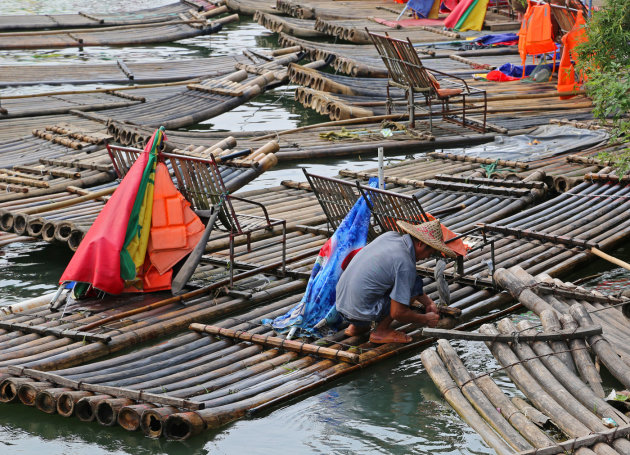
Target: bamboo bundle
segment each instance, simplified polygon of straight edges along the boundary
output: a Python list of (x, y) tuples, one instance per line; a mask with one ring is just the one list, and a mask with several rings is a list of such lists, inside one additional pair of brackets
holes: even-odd
[(257, 11), (254, 15), (254, 20), (264, 27), (275, 33), (284, 32), (296, 37), (307, 38), (320, 38), (326, 36), (326, 34), (316, 30), (313, 21), (279, 16), (272, 14), (265, 13), (261, 11)]
[[(188, 12), (191, 6), (183, 2), (177, 2), (157, 7), (127, 12), (97, 13), (81, 12), (74, 14), (30, 15), (11, 15), (0, 18), (0, 31), (4, 32), (11, 31), (41, 29), (99, 27), (119, 25), (142, 24), (155, 23), (172, 20), (182, 13)], [(199, 12), (208, 9), (208, 5), (198, 1), (196, 8)]]
[[(15, 86), (25, 86), (43, 84), (51, 85), (68, 84), (78, 85), (99, 83), (118, 84), (128, 84), (130, 80), (137, 84), (162, 84), (201, 78), (219, 77), (233, 71), (235, 64), (249, 61), (244, 56), (235, 55), (231, 56), (215, 56), (208, 58), (181, 60), (174, 62), (163, 61), (158, 64), (149, 62), (124, 61), (125, 65), (129, 70), (128, 74), (123, 73), (119, 65), (115, 63), (82, 64), (80, 75), (71, 69), (75, 66), (65, 65), (40, 65), (28, 66), (0, 65), (0, 87)], [(95, 93), (104, 92), (112, 89), (98, 89), (94, 90), (83, 90), (80, 92)], [(123, 86), (117, 90), (135, 90), (134, 86)]]
[(57, 30), (46, 32), (35, 32), (3, 33), (0, 37), (0, 49), (30, 49), (96, 46), (120, 46), (159, 43), (179, 40), (196, 36), (212, 34), (221, 30), (223, 24), (238, 21), (238, 15), (232, 15), (210, 22), (205, 19), (198, 19), (193, 16), (185, 16), (154, 24), (141, 24), (91, 29)]
[[(479, 433), (484, 439), (492, 441), (493, 433), (485, 424), (490, 423), (509, 444), (518, 449), (517, 441), (522, 440), (521, 435), (513, 431), (517, 430), (527, 437), (535, 449), (520, 450), (520, 453), (562, 453), (567, 445), (554, 441), (529, 421), (503, 394), (493, 381), (486, 375), (474, 377), (469, 373), (449, 343), (441, 339), (438, 343), (438, 355), (433, 351), (424, 351), (421, 356), (424, 364), (436, 384), (456, 410), (472, 404), (477, 412), (470, 408), (464, 417)], [(533, 365), (536, 357), (529, 357), (522, 362), (516, 361), (506, 345), (498, 341), (488, 343), (489, 347), (505, 367), (509, 375), (519, 387), (537, 406), (552, 407), (553, 399), (537, 386), (523, 366), (540, 379), (545, 389), (547, 382), (541, 378), (544, 370)], [(622, 431), (607, 431), (598, 419), (593, 419), (593, 424), (601, 430), (594, 435), (579, 438), (580, 444), (575, 440), (572, 447), (577, 449), (576, 453), (593, 453), (585, 447), (591, 447), (597, 453), (625, 453), (628, 441), (623, 438), (625, 425), (621, 424)], [(571, 417), (558, 404), (553, 410), (557, 418), (563, 416), (569, 419), (562, 421), (555, 421), (566, 431), (580, 431), (580, 424), (576, 421), (571, 422)], [(505, 421), (497, 420), (496, 411), (508, 416), (513, 427), (498, 427), (500, 421), (505, 426)], [(453, 397), (453, 389), (464, 393), (470, 404), (462, 397), (458, 400), (448, 399), (449, 394)], [(622, 422), (627, 422), (624, 415), (604, 404)], [(493, 335), (497, 330), (486, 324), (481, 331)], [(514, 343), (512, 347), (517, 350), (527, 348), (526, 343)], [(572, 410), (572, 403), (564, 399), (561, 403), (564, 408)], [(560, 378), (564, 378), (567, 372), (550, 369)], [(590, 413), (587, 409), (579, 417), (586, 420)], [(450, 381), (452, 385), (446, 388), (445, 381)], [(503, 325), (509, 331), (516, 328)], [(542, 359), (555, 357), (545, 355)], [(599, 412), (595, 406), (592, 412)], [(610, 440), (605, 435), (613, 435)], [(539, 346), (546, 343), (536, 342)]]

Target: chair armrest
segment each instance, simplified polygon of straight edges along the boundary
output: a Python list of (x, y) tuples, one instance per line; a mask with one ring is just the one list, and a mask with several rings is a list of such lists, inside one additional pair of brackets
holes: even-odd
[(471, 92), (470, 88), (465, 80), (461, 78), (441, 71), (429, 68), (425, 66), (426, 70), (431, 72), (437, 74), (460, 81), (460, 84), (464, 86), (468, 92), (469, 93)]
[(266, 208), (262, 203), (243, 198), (236, 196), (232, 195), (228, 195), (228, 198), (238, 200), (242, 202), (248, 203), (260, 207), (263, 212), (263, 213), (268, 225), (271, 225), (271, 221), (268, 215), (267, 209)]

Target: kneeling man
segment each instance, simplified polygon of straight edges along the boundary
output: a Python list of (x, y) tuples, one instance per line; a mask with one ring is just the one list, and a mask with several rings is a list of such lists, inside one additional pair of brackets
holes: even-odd
[[(352, 336), (369, 331), (372, 322), (376, 322), (376, 327), (369, 336), (372, 343), (407, 343), (412, 340), (409, 335), (391, 328), (393, 320), (405, 323), (417, 323), (432, 327), (437, 325), (439, 318), (437, 307), (430, 297), (423, 293), (422, 280), (416, 273), (416, 262), (429, 257), (438, 251), (453, 259), (457, 254), (444, 243), (440, 223), (436, 220), (416, 225), (401, 221), (397, 223), (407, 234), (402, 235), (393, 231), (384, 233), (358, 252), (341, 275), (336, 288), (336, 309), (350, 324), (345, 333)], [(410, 309), (410, 303), (416, 299), (425, 306), (426, 313), (422, 314)]]

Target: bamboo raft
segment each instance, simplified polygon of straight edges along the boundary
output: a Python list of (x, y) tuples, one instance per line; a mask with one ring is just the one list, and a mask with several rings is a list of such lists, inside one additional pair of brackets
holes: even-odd
[[(275, 239), (254, 239), (248, 264), (237, 264), (237, 289), (224, 289), (224, 269), (210, 261), (204, 268), (215, 282), (185, 295), (149, 304), (128, 302), (124, 305), (102, 302), (86, 311), (86, 303), (66, 308), (63, 318), (49, 312), (44, 303), (19, 313), (19, 306), (2, 319), (4, 334), (0, 335), (4, 353), (0, 358), (0, 367), (14, 377), (5, 379), (0, 390), (4, 401), (20, 400), (28, 405), (43, 403), (41, 409), (90, 420), (95, 418), (108, 426), (117, 422), (131, 431), (142, 427), (149, 436), (183, 439), (300, 395), (331, 380), (404, 351), (419, 348), (431, 342), (412, 326), (400, 327), (415, 337), (411, 344), (372, 346), (361, 338), (348, 338), (341, 333), (316, 343), (279, 341), (259, 322), (261, 318), (280, 315), (299, 301), (305, 282), (298, 278), (307, 276), (315, 254), (327, 238), (320, 230), (296, 230), (287, 243), (288, 273), (292, 278), (274, 278), (272, 272), (280, 267)], [(605, 250), (628, 238), (626, 184), (584, 183), (570, 192), (527, 210), (516, 209), (499, 223), (520, 225), (533, 218), (532, 230), (542, 231), (546, 225), (567, 226), (569, 235), (596, 242)], [(450, 286), (452, 306), (463, 310), (458, 326), (462, 329), (499, 317), (504, 311), (486, 317), (490, 311), (511, 304), (510, 294), (493, 292), (488, 275), (481, 272), (490, 253), (482, 251), (470, 255), (465, 262), (466, 276), (456, 277)], [(549, 240), (507, 237), (495, 241), (496, 265), (506, 267), (516, 262), (523, 265), (529, 273), (564, 273), (592, 256), (587, 252)], [(108, 360), (76, 366), (143, 340), (185, 329), (191, 322), (190, 331), (160, 343)], [(427, 209), (444, 206), (448, 192), (435, 189), (421, 197)], [(488, 215), (475, 210), (471, 199), (459, 225), (474, 224)], [(585, 216), (582, 210), (599, 195), (605, 196), (605, 213), (597, 211)], [(278, 202), (278, 190), (262, 189), (257, 194)], [(261, 280), (245, 281), (266, 272), (267, 288), (259, 292)], [(448, 226), (458, 226), (459, 212), (443, 218)], [(427, 278), (426, 291), (438, 300), (437, 287)], [(293, 207), (292, 213), (297, 223), (309, 215)], [(419, 266), (420, 273), (433, 274), (431, 261)], [(292, 210), (283, 200), (284, 210)], [(226, 246), (214, 245), (224, 252)], [(490, 203), (494, 196), (484, 196)]]
[[(96, 151), (80, 152), (57, 159), (42, 158), (37, 163), (19, 166), (0, 172), (0, 185), (5, 187), (8, 194), (0, 197), (0, 229), (51, 241), (67, 243), (71, 249), (76, 250), (85, 234), (117, 186), (110, 158), (106, 150), (101, 147)], [(252, 149), (249, 154), (222, 164), (220, 170), (222, 178), (229, 191), (236, 191), (273, 166), (277, 161), (273, 155), (278, 145), (273, 141), (262, 145), (256, 150)], [(226, 138), (211, 147), (188, 151), (174, 150), (179, 153), (208, 159), (211, 153), (219, 163), (224, 156), (232, 155), (236, 142), (233, 138)], [(17, 196), (9, 197), (10, 191)], [(89, 190), (81, 188), (90, 185)]]
[(324, 32), (318, 31), (314, 28), (315, 23), (313, 21), (281, 16), (257, 11), (254, 15), (254, 20), (264, 27), (273, 32), (276, 33), (284, 32), (296, 37), (305, 38), (322, 38), (327, 36)]
[[(500, 286), (518, 299), (520, 305), (533, 312), (540, 318), (540, 324), (522, 320), (516, 325), (509, 319), (503, 319), (496, 325), (485, 324), (479, 329), (478, 340), (484, 341), (494, 356), (513, 382), (529, 400), (530, 404), (518, 398), (509, 399), (486, 372), (475, 376), (469, 372), (446, 340), (439, 340), (437, 351), (427, 350), (421, 354), (423, 364), (446, 399), (498, 454), (565, 453), (570, 450), (582, 454), (627, 453), (630, 447), (627, 437), (630, 421), (625, 414), (606, 400), (601, 377), (588, 350), (596, 355), (600, 362), (625, 388), (629, 387), (630, 360), (627, 344), (630, 324), (621, 312), (621, 306), (630, 302), (589, 291), (544, 275), (535, 278), (519, 267), (496, 270), (495, 278)], [(599, 328), (600, 334), (569, 336), (573, 331)], [(554, 422), (555, 435), (539, 428), (543, 423)], [(545, 335), (558, 334), (563, 330), (566, 335), (551, 341), (544, 341)], [(557, 430), (564, 436), (557, 438)], [(537, 330), (542, 325), (543, 333)]]
[(72, 28), (116, 26), (164, 22), (179, 18), (179, 14), (187, 13), (192, 9), (198, 12), (214, 8), (213, 4), (204, 0), (185, 0), (158, 7), (126, 12), (103, 13), (87, 12), (79, 12), (75, 14), (9, 15), (0, 17), (0, 32), (26, 30)]
[(278, 0), (276, 6), (278, 12), (301, 19), (354, 19), (357, 17), (365, 17), (379, 15), (383, 16), (387, 19), (394, 20), (402, 11), (404, 7), (400, 4), (389, 2), (385, 3), (373, 0), (359, 2), (347, 1), (312, 0), (306, 1), (284, 0)]
[(226, 0), (225, 5), (233, 12), (250, 16), (254, 16), (257, 12), (264, 13), (273, 14), (277, 13), (276, 2), (272, 0), (258, 1), (260, 0)]
[[(78, 91), (71, 94), (52, 94), (15, 96), (4, 102), (6, 114), (4, 120), (0, 119), (3, 126), (13, 117), (26, 117), (34, 129), (41, 129), (41, 123), (33, 118), (33, 114), (41, 114), (45, 124), (50, 125), (50, 113), (58, 113), (62, 122), (75, 123), (63, 115), (70, 113), (75, 117), (80, 115), (104, 124), (114, 119), (155, 127), (163, 126), (174, 129), (195, 124), (226, 112), (248, 101), (269, 88), (282, 83), (286, 80), (286, 69), (284, 65), (297, 59), (299, 54), (293, 53), (269, 60), (256, 60), (256, 64), (236, 64), (238, 69), (222, 77), (182, 83), (160, 84), (154, 87), (137, 86), (115, 90), (92, 90), (82, 95)], [(34, 108), (31, 98), (41, 98), (41, 106)], [(316, 67), (323, 66), (324, 62), (314, 62), (306, 65)], [(15, 135), (10, 138), (15, 139), (22, 135)], [(91, 113), (85, 112), (90, 110), (96, 111)]]
[[(303, 105), (329, 117), (334, 121), (352, 118), (381, 116), (387, 114), (387, 78), (363, 78), (333, 75), (312, 69), (305, 69), (298, 65), (290, 65), (289, 76), (291, 82), (301, 85), (295, 91), (295, 99)], [(532, 87), (519, 82), (498, 84), (482, 81), (473, 81), (469, 79), (468, 83), (477, 88), (486, 90), (488, 105), (488, 122), (506, 130), (514, 129), (513, 125), (518, 124), (518, 130), (546, 123), (549, 118), (541, 115), (541, 111), (562, 111), (569, 115), (575, 115), (579, 118), (590, 118), (591, 101), (583, 94), (566, 100), (559, 99), (556, 87), (551, 83), (542, 83)], [(392, 90), (391, 94), (394, 100), (393, 113), (404, 114), (408, 105), (401, 90)], [(441, 63), (458, 63), (452, 59), (436, 59), (430, 61), (436, 70), (455, 73), (450, 66)], [(540, 103), (541, 98), (545, 100), (544, 107)]]
[(253, 63), (244, 56), (236, 55), (232, 56), (214, 56), (210, 58), (205, 58), (155, 62), (136, 62), (119, 59), (116, 63), (80, 64), (80, 74), (77, 74), (77, 64), (67, 65), (0, 65), (0, 87), (11, 87), (44, 84), (50, 85), (71, 84), (75, 85), (100, 83), (113, 84), (127, 84), (131, 82), (138, 84), (151, 84), (175, 82), (192, 79), (220, 77), (233, 71), (237, 63)]
[[(119, 46), (142, 45), (176, 41), (196, 36), (209, 35), (220, 31), (223, 25), (239, 20), (238, 15), (234, 14), (210, 21), (206, 16), (193, 15), (189, 12), (176, 19), (164, 22), (110, 27), (29, 32), (8, 32), (0, 34), (0, 49), (7, 50), (58, 48), (100, 46)], [(217, 8), (216, 12), (225, 12), (226, 8)]]

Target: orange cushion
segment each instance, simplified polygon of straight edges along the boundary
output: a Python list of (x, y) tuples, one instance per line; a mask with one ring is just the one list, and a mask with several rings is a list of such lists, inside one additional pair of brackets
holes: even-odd
[(462, 91), (462, 89), (441, 89), (437, 88), (437, 93), (440, 98), (447, 98), (452, 96), (459, 95)]

